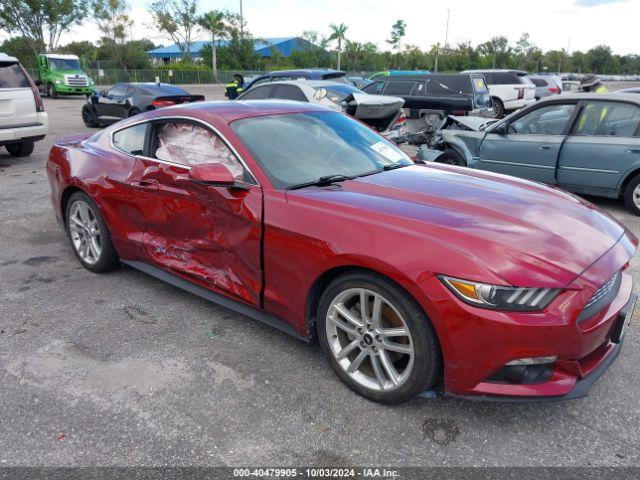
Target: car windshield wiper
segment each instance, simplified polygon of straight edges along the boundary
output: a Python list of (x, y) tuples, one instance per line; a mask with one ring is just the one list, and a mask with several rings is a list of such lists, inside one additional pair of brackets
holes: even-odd
[(406, 164), (398, 162), (396, 163), (388, 164), (383, 166), (381, 170), (386, 171), (404, 167), (407, 166), (409, 166), (409, 164)]
[(334, 183), (352, 179), (354, 177), (342, 175), (328, 175), (319, 178), (316, 180), (299, 184), (291, 185), (285, 189), (290, 190), (305, 188), (311, 186), (321, 186), (330, 185)]

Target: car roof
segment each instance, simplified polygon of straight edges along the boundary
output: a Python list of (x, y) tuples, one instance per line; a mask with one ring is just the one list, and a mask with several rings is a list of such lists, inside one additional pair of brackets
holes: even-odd
[[(143, 113), (144, 118), (149, 120), (166, 117), (184, 116), (202, 120), (218, 127), (240, 119), (270, 115), (311, 112), (334, 112), (336, 111), (315, 104), (273, 99), (275, 100), (219, 101), (212, 101), (189, 103), (172, 106)], [(139, 120), (143, 117), (139, 115), (134, 118)], [(118, 122), (119, 129), (122, 122)]]
[(268, 73), (269, 76), (280, 74), (320, 74), (318, 75), (326, 74), (341, 73), (346, 75), (346, 72), (338, 70), (328, 69), (294, 69), (290, 70), (281, 70), (273, 71)]
[[(329, 80), (308, 80), (304, 79), (302, 80), (286, 80), (271, 82), (265, 85), (278, 85), (282, 84), (289, 85), (304, 85), (315, 88), (320, 87), (327, 87), (336, 86), (349, 87), (357, 90), (357, 87), (350, 85), (346, 83)], [(263, 86), (262, 84), (255, 88)]]
[(457, 78), (466, 77), (473, 74), (480, 74), (480, 72), (466, 72), (468, 73), (448, 74), (423, 74), (411, 75), (391, 76), (379, 77), (374, 79), (373, 82), (388, 81), (392, 82), (396, 82), (426, 80), (433, 80), (451, 78)]
[(77, 55), (69, 54), (64, 54), (48, 53), (42, 55), (46, 57), (46, 58), (59, 59), (79, 60), (79, 58)]
[(593, 93), (583, 92), (581, 93), (574, 93), (550, 96), (541, 99), (535, 104), (554, 102), (562, 103), (567, 100), (586, 100), (609, 101), (624, 101), (636, 104), (640, 106), (640, 96), (633, 93), (618, 93), (614, 92), (610, 93)]
[(0, 52), (0, 62), (13, 62), (17, 63), (19, 62), (17, 58), (7, 55), (6, 53)]
[(501, 72), (513, 72), (519, 74), (528, 74), (527, 72), (523, 70), (511, 69), (473, 69), (469, 70), (465, 70), (459, 73), (481, 73), (488, 72), (486, 73)]

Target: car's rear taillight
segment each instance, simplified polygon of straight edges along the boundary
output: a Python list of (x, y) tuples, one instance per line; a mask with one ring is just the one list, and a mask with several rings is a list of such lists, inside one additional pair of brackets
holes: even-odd
[(465, 116), (467, 112), (464, 110), (454, 110), (453, 112), (452, 110), (452, 115), (455, 116)]
[(560, 93), (560, 89), (557, 87), (550, 87), (548, 91), (554, 94), (558, 94)]
[(518, 92), (518, 99), (523, 99), (524, 97), (525, 88), (517, 87), (516, 89)]
[(22, 65), (18, 64), (20, 68), (27, 79), (30, 85), (30, 87), (33, 93), (37, 112), (45, 112), (44, 106), (40, 92), (34, 81)]
[(173, 100), (161, 99), (155, 99), (151, 103), (154, 108), (160, 108), (174, 105), (177, 103)]

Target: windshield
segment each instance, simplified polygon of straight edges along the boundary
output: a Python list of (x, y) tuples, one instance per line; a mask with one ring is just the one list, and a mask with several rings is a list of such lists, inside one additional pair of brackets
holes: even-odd
[(276, 188), (281, 189), (317, 180), (322, 177), (337, 175), (352, 177), (381, 171), (388, 165), (413, 165), (408, 156), (397, 147), (369, 128), (348, 116), (337, 112), (310, 112), (290, 114), (270, 115), (237, 120), (231, 124), (232, 129), (252, 154)]
[(323, 90), (326, 91), (326, 97), (330, 100), (335, 103), (339, 103), (347, 97), (353, 93), (363, 93), (361, 90), (353, 86), (344, 84), (346, 85), (341, 85), (321, 86), (315, 87), (316, 91), (322, 93)]
[(48, 60), (51, 70), (81, 70), (80, 63), (78, 59), (72, 59), (52, 58), (48, 58)]

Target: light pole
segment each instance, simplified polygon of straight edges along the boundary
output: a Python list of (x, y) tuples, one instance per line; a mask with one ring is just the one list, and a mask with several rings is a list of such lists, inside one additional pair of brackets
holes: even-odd
[(447, 9), (447, 16), (446, 25), (445, 38), (444, 47), (445, 51), (447, 49), (448, 39), (449, 27), (450, 13), (450, 9)]
[(240, 22), (241, 20), (240, 29), (240, 38), (243, 39), (243, 29), (244, 25), (243, 14), (243, 4), (242, 0), (240, 0)]

